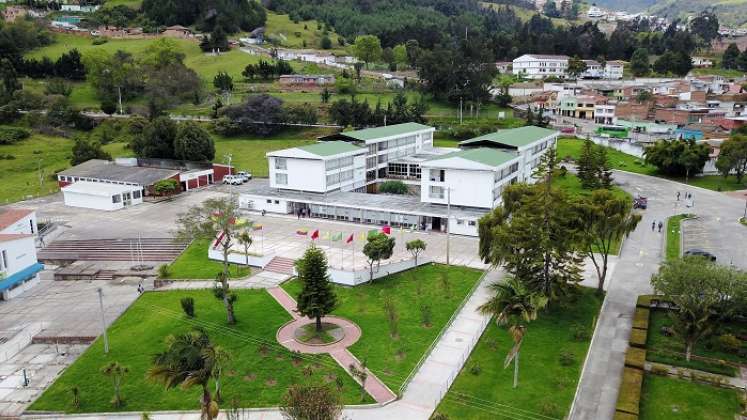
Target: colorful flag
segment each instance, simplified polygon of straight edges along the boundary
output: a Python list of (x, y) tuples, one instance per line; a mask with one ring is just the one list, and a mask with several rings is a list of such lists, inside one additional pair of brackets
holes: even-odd
[(326, 231), (322, 233), (322, 240), (330, 240), (330, 232)]
[(317, 240), (315, 239), (319, 238), (319, 230), (317, 229), (312, 233), (311, 238), (313, 240)]
[(381, 232), (385, 234), (390, 235), (391, 233), (391, 227), (387, 225), (388, 226), (384, 226), (381, 228)]
[(263, 225), (259, 224), (256, 224), (252, 226), (253, 230), (258, 231), (263, 229)]
[(346, 243), (348, 244), (354, 241), (354, 235), (352, 232), (348, 238), (347, 237)]
[(331, 236), (331, 238), (332, 241), (338, 241), (342, 239), (343, 237), (343, 233), (341, 232), (339, 232)]
[(365, 232), (360, 232), (359, 236), (359, 240), (362, 241), (366, 241), (367, 237), (367, 233)]
[(299, 229), (295, 232), (299, 235), (304, 236), (308, 235), (308, 230), (306, 229)]

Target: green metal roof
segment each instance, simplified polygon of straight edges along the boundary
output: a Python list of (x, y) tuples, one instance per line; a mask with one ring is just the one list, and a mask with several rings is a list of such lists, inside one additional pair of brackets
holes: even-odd
[(365, 150), (344, 141), (327, 141), (325, 142), (321, 142), (309, 145), (301, 146), (297, 147), (298, 149), (323, 157), (351, 152)]
[(432, 127), (417, 123), (404, 123), (392, 125), (372, 128), (354, 131), (341, 132), (340, 135), (362, 141), (405, 134), (426, 129), (431, 129)]
[(555, 130), (533, 126), (527, 126), (518, 128), (502, 130), (460, 142), (460, 145), (469, 145), (477, 143), (493, 143), (500, 145), (519, 148), (525, 146), (557, 133)]
[(438, 156), (428, 159), (430, 161), (434, 161), (452, 158), (460, 158), (493, 167), (497, 167), (507, 163), (517, 158), (516, 154), (505, 152), (500, 150), (489, 148), (476, 148), (470, 149), (462, 150)]

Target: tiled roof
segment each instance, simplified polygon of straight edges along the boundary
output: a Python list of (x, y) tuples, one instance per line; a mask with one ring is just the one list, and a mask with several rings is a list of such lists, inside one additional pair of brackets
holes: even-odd
[(34, 212), (35, 211), (30, 209), (10, 208), (0, 208), (0, 231), (12, 225), (19, 220)]
[(147, 186), (164, 179), (170, 178), (180, 173), (179, 170), (144, 167), (119, 165), (111, 161), (96, 159), (92, 159), (73, 167), (58, 173), (58, 175), (109, 180), (121, 182), (134, 183), (140, 185)]
[(460, 142), (460, 145), (469, 145), (481, 143), (493, 143), (500, 146), (517, 147), (515, 148), (526, 146), (547, 137), (557, 133), (557, 131), (550, 129), (533, 126), (527, 126), (518, 128), (502, 130)]

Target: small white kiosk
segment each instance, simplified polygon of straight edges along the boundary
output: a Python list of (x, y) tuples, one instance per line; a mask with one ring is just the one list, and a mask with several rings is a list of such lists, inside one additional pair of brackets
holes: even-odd
[(69, 206), (111, 211), (142, 203), (142, 187), (137, 185), (128, 185), (99, 182), (79, 181), (62, 188), (65, 205)]

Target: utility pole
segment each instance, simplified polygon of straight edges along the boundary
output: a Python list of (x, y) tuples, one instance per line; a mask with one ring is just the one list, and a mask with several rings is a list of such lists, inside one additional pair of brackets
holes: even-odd
[(103, 302), (103, 298), (102, 289), (98, 288), (97, 290), (99, 298), (101, 317), (101, 321), (102, 333), (104, 341), (104, 351), (107, 355), (109, 351), (109, 345), (107, 333), (106, 328), (106, 323)]
[(463, 100), (461, 96), (460, 98), (459, 112), (460, 126), (463, 122)]
[(450, 187), (446, 187), (447, 195), (447, 211), (446, 234), (447, 234), (446, 241), (446, 262), (447, 266), (450, 265), (450, 220), (451, 210), (450, 191)]

